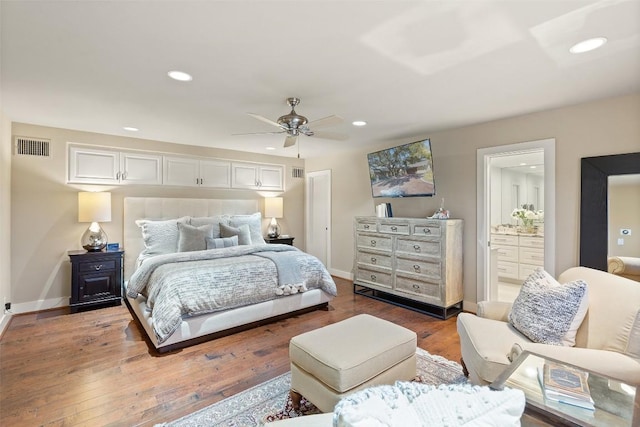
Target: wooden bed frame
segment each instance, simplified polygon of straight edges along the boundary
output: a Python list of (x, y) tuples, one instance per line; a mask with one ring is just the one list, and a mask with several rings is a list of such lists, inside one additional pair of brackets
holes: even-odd
[[(184, 317), (180, 326), (167, 340), (159, 344), (153, 330), (153, 319), (146, 307), (145, 297), (130, 298), (124, 293), (125, 303), (134, 317), (138, 320), (145, 331), (150, 344), (158, 353), (163, 353), (227, 335), (302, 313), (322, 308), (327, 309), (332, 296), (319, 289), (314, 289), (306, 292), (292, 295), (248, 306), (192, 317)], [(224, 214), (250, 214), (260, 211), (260, 199), (235, 200), (227, 199), (197, 199), (125, 197), (124, 202), (124, 269), (125, 285), (135, 269), (137, 257), (144, 248), (141, 231), (134, 221), (140, 219), (152, 219), (156, 220), (178, 218), (183, 216), (202, 217)]]

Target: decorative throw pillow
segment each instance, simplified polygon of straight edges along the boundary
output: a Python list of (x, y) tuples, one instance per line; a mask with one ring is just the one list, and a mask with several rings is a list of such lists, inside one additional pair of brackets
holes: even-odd
[(229, 225), (230, 215), (217, 215), (216, 216), (204, 217), (192, 217), (190, 220), (190, 224), (197, 227), (209, 224), (213, 224), (213, 238), (220, 238), (220, 229), (219, 224)]
[(569, 346), (575, 345), (575, 337), (578, 329), (585, 317), (588, 307), (588, 291), (587, 284), (581, 280), (560, 284), (543, 269), (538, 269), (525, 280), (509, 314), (509, 321), (515, 328), (534, 342), (547, 344)]
[(235, 235), (231, 237), (219, 238), (206, 238), (206, 249), (217, 249), (235, 246), (238, 246), (238, 237), (239, 236)]
[(262, 235), (262, 219), (260, 211), (250, 215), (235, 215), (231, 216), (230, 220), (229, 225), (233, 227), (238, 227), (245, 224), (249, 226), (251, 237), (252, 244), (256, 245), (259, 244), (266, 244), (266, 243)]
[(178, 223), (179, 234), (178, 247), (178, 252), (184, 252), (204, 250), (207, 249), (206, 238), (212, 238), (213, 232), (213, 225), (209, 224), (197, 227), (182, 223)]
[(238, 245), (252, 245), (252, 240), (250, 232), (249, 225), (245, 224), (238, 227), (233, 227), (222, 224), (220, 224), (220, 233), (223, 238), (227, 237), (238, 236)]
[(630, 356), (636, 358), (640, 359), (640, 309), (636, 314), (634, 321), (632, 325), (625, 353)]
[(169, 253), (175, 253), (177, 250), (179, 234), (178, 223), (187, 223), (189, 217), (181, 217), (181, 218), (165, 220), (149, 220), (147, 219), (137, 220), (136, 223), (141, 229), (145, 248), (141, 253), (141, 258), (146, 258), (157, 255)]

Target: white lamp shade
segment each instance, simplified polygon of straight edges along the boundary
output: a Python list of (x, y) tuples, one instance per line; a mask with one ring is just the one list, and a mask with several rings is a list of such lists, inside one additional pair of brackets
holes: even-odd
[(265, 198), (265, 218), (283, 218), (283, 197), (273, 197), (271, 198)]
[(107, 192), (78, 192), (78, 222), (107, 222), (111, 221), (111, 193)]

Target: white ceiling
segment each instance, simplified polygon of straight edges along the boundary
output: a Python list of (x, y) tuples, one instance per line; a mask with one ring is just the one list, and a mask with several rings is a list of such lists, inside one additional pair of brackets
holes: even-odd
[[(430, 136), (430, 132), (640, 91), (640, 0), (580, 1), (503, 0), (499, 1), (143, 1), (1, 1), (1, 84), (2, 110), (13, 121), (118, 135), (296, 157), (297, 148), (282, 149), (282, 135), (235, 136), (231, 134), (278, 130), (245, 114), (250, 111), (273, 120), (289, 111), (284, 99), (295, 95), (303, 100), (296, 111), (312, 120), (335, 114), (346, 119), (343, 124), (322, 130), (347, 134), (348, 140), (337, 141), (301, 136), (300, 150), (302, 158)], [(609, 42), (599, 50), (579, 55), (568, 54), (571, 44), (594, 36), (606, 36)], [(192, 82), (180, 83), (166, 77), (169, 70), (181, 70), (194, 75)], [(361, 119), (369, 124), (358, 129), (349, 123)], [(136, 134), (122, 130), (124, 125), (140, 128)], [(273, 151), (264, 151), (267, 146), (278, 147)]]

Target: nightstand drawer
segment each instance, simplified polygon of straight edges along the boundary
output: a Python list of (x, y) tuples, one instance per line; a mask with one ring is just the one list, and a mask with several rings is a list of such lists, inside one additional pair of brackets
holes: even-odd
[(79, 263), (79, 272), (101, 272), (109, 270), (114, 270), (116, 267), (116, 261), (112, 260), (101, 260), (103, 261), (83, 262)]

